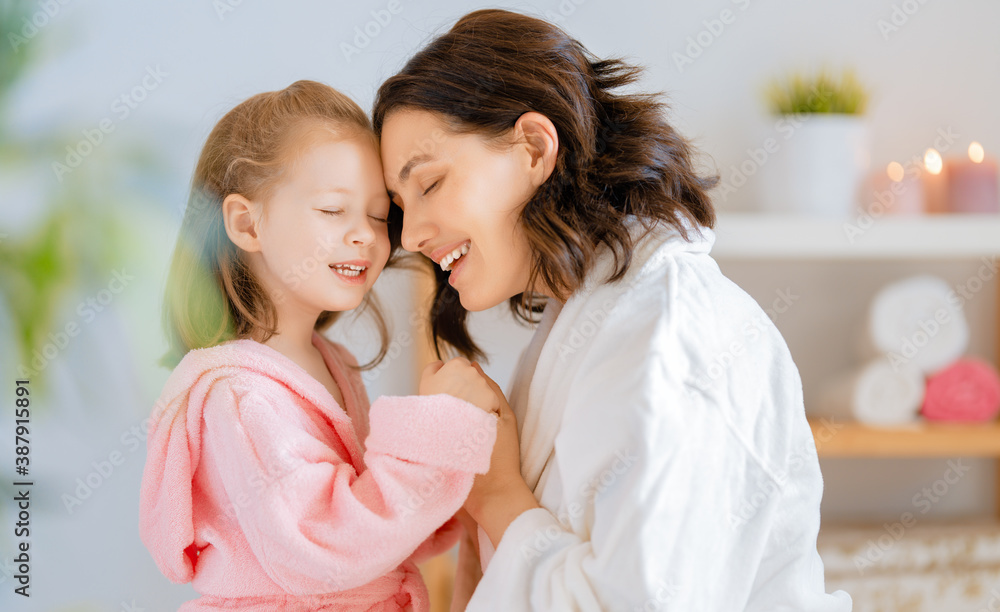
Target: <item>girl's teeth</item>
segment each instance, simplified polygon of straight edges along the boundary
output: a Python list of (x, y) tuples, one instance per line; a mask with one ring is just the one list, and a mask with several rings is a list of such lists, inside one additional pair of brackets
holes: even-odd
[(359, 276), (366, 268), (363, 266), (359, 266), (347, 264), (342, 264), (333, 266), (333, 269), (344, 276), (352, 277)]

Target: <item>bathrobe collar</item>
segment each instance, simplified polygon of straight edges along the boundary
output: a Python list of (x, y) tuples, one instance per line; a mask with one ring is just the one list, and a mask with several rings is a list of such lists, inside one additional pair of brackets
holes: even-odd
[(695, 225), (679, 214), (690, 241), (685, 240), (677, 229), (665, 222), (657, 222), (647, 229), (635, 215), (629, 215), (624, 223), (636, 243), (629, 268), (621, 279), (613, 283), (607, 283), (616, 268), (614, 256), (610, 248), (603, 244), (598, 248), (597, 259), (578, 290), (563, 304), (553, 298), (548, 300), (538, 327), (515, 372), (510, 396), (515, 399), (513, 407), (519, 427), (522, 475), (530, 488), (534, 490), (554, 450), (554, 442), (561, 425), (566, 387), (576, 373), (576, 365), (586, 353), (589, 337), (569, 359), (560, 350), (578, 330), (581, 317), (597, 309), (603, 309), (608, 299), (619, 301), (626, 291), (665, 265), (668, 258), (679, 253), (709, 253), (714, 243), (716, 234), (709, 228)]

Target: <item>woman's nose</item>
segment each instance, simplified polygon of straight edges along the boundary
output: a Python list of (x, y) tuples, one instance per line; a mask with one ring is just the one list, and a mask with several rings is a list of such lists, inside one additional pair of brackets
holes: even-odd
[(417, 252), (421, 251), (434, 236), (435, 232), (433, 225), (425, 219), (418, 218), (417, 213), (413, 212), (404, 212), (403, 217), (403, 225), (401, 233), (401, 244), (406, 251)]

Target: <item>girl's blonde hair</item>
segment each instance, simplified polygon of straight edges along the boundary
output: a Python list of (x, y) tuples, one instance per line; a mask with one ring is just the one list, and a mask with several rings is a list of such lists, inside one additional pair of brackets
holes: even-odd
[[(305, 144), (300, 137), (306, 128), (316, 127), (342, 137), (367, 137), (377, 146), (368, 116), (353, 100), (329, 86), (313, 81), (301, 80), (280, 91), (266, 92), (250, 97), (227, 113), (211, 131), (199, 157), (167, 280), (163, 306), (163, 322), (169, 347), (159, 364), (173, 368), (189, 350), (213, 346), (232, 339), (253, 337), (262, 343), (277, 332), (277, 313), (274, 300), (253, 275), (242, 251), (229, 239), (223, 222), (222, 203), (226, 196), (237, 193), (253, 201), (265, 200), (279, 180), (283, 168)], [(372, 294), (367, 294), (359, 310), (369, 309), (381, 336), (380, 353), (366, 367), (372, 367), (384, 357), (389, 344), (386, 322)], [(390, 265), (398, 252), (400, 224), (390, 217)], [(323, 311), (316, 321), (315, 330), (324, 331), (338, 318), (339, 312)]]

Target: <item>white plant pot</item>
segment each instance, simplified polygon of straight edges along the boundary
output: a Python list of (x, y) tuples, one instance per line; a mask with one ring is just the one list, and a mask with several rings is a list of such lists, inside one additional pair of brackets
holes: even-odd
[(828, 218), (847, 219), (854, 213), (858, 190), (868, 171), (870, 160), (870, 152), (867, 127), (863, 119), (855, 115), (832, 114), (806, 114), (786, 118), (793, 130), (780, 144), (780, 148), (765, 167), (763, 207), (766, 212), (801, 214)]

